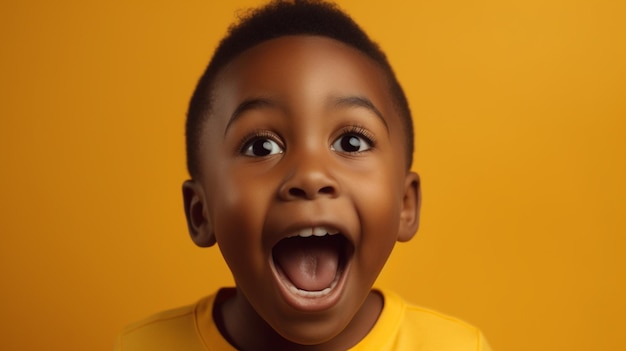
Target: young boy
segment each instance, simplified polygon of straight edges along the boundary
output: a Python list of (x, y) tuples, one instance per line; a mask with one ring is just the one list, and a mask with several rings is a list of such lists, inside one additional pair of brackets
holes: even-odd
[(225, 288), (191, 306), (164, 312), (127, 328), (118, 340), (117, 350), (489, 350), (478, 329), (437, 313), (405, 304), (396, 294), (371, 288), (396, 242), (412, 239), (419, 223), (420, 187), (418, 175), (410, 171), (413, 148), (413, 128), (407, 100), (383, 53), (349, 17), (331, 4), (315, 1), (278, 1), (248, 14), (220, 43), (191, 100), (186, 128), (188, 167), (192, 179), (183, 184), (184, 205), (191, 237), (198, 246), (207, 247), (217, 243), (234, 277), (236, 288)]

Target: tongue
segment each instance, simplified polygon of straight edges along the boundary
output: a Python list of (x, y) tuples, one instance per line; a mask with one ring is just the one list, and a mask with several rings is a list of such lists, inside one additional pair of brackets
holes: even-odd
[(318, 237), (313, 236), (308, 238), (296, 237), (284, 239), (277, 244), (273, 251), (273, 256), (275, 261), (280, 267), (288, 279), (299, 289), (309, 291), (319, 291), (329, 287), (335, 278), (337, 272), (339, 259), (340, 239), (338, 235)]

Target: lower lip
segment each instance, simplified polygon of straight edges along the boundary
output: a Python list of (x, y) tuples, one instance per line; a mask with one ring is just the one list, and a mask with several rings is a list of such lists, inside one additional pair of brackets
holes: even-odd
[(279, 291), (286, 303), (295, 309), (304, 312), (318, 312), (330, 309), (339, 301), (343, 291), (348, 271), (350, 267), (350, 260), (348, 260), (337, 274), (331, 286), (321, 291), (315, 291), (311, 292), (297, 289), (291, 282), (282, 272), (280, 268), (275, 265), (272, 257), (270, 257), (270, 265), (274, 274), (274, 278)]

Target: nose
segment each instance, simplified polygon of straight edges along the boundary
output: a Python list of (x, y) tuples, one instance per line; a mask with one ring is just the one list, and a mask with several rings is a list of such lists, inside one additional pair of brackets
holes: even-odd
[(279, 190), (279, 197), (283, 200), (287, 201), (298, 200), (312, 200), (321, 197), (336, 198), (339, 194), (339, 187), (337, 182), (329, 170), (329, 163), (322, 160), (314, 160), (311, 158), (305, 157), (296, 161), (284, 181)]

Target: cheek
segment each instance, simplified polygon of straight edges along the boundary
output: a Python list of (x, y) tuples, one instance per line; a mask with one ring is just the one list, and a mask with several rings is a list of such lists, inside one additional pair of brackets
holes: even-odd
[(398, 211), (392, 210), (393, 204), (385, 204), (381, 201), (366, 214), (367, 218), (362, 219), (363, 231), (362, 241), (364, 258), (371, 262), (371, 267), (375, 268), (382, 265), (387, 259), (397, 240), (397, 236), (399, 225), (399, 218)]
[(262, 219), (267, 202), (267, 186), (260, 186), (260, 181), (245, 170), (235, 169), (223, 167), (210, 186), (214, 191), (211, 195), (211, 203), (212, 215), (216, 227), (216, 231), (223, 231), (234, 226), (254, 225)]
[(395, 244), (398, 232), (402, 197), (401, 198), (398, 183), (388, 173), (380, 172), (376, 176), (371, 177), (355, 187), (355, 201), (359, 215), (362, 229), (361, 246), (361, 259), (368, 269), (378, 270), (382, 267)]
[(218, 245), (226, 261), (233, 271), (238, 271), (240, 267), (259, 267), (264, 259), (262, 245), (262, 229), (267, 210), (268, 194), (267, 187), (260, 187), (253, 181), (248, 181), (239, 173), (232, 173), (236, 175), (229, 177), (225, 177), (219, 180), (220, 187), (213, 187), (217, 190), (212, 198), (211, 215)]

